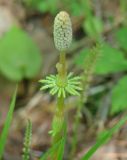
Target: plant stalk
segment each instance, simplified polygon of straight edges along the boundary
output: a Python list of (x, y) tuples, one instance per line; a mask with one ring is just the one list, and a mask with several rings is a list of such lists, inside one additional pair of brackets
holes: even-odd
[[(57, 128), (57, 133), (55, 130), (55, 134), (56, 135), (52, 136), (52, 144), (53, 146), (59, 142), (61, 140), (65, 133), (65, 107), (64, 98), (61, 94), (61, 96), (57, 98), (57, 103), (56, 110), (53, 121), (54, 124), (52, 125), (56, 125), (55, 128)], [(60, 53), (59, 64), (58, 62), (56, 66), (57, 70), (59, 79), (61, 83), (61, 85), (64, 85), (66, 82), (67, 75), (66, 62), (66, 57), (65, 53)], [(52, 160), (58, 160), (58, 158), (59, 150), (57, 149), (55, 154), (52, 158)]]

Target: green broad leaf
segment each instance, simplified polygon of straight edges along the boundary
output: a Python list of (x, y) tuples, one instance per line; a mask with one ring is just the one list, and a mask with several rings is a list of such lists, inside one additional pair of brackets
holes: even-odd
[[(59, 9), (58, 10), (58, 5), (59, 1), (57, 0), (51, 0), (53, 1), (50, 0), (49, 3), (49, 11), (52, 15), (56, 15), (56, 13), (57, 13)], [(48, 0), (46, 0), (46, 1), (47, 1)]]
[(86, 17), (89, 18), (91, 17), (93, 12), (92, 9), (91, 2), (88, 0), (81, 0), (81, 4), (83, 8), (83, 10), (82, 10)]
[(78, 0), (74, 0), (73, 3), (70, 3), (70, 9), (73, 16), (80, 16), (84, 14), (83, 12), (83, 8), (82, 4), (79, 4), (81, 3), (76, 1)]
[(127, 93), (126, 95), (127, 91), (127, 76), (125, 76), (121, 78), (115, 86), (112, 91), (112, 103), (111, 114), (113, 114), (117, 113), (121, 111), (125, 111), (123, 110), (127, 109)]
[(24, 3), (29, 9), (38, 10), (38, 11), (43, 13), (48, 12), (54, 15), (55, 14), (57, 14), (55, 13), (59, 11), (58, 10), (59, 4), (58, 6), (59, 1), (57, 0), (23, 0)]
[[(124, 56), (123, 52), (119, 51), (119, 50), (112, 47), (108, 44), (103, 44), (103, 46), (101, 48), (101, 54), (97, 61), (95, 69), (95, 73), (101, 75), (109, 74), (118, 72), (127, 70), (127, 61), (124, 57)], [(91, 51), (87, 49), (86, 51), (86, 49), (84, 50), (80, 53), (79, 54), (75, 59), (75, 63), (80, 67), (83, 68), (84, 66), (84, 61), (86, 57), (87, 59), (87, 54), (91, 53), (89, 52)]]
[(59, 0), (42, 0), (44, 1), (41, 0), (37, 2), (36, 0), (35, 0), (36, 6), (38, 7), (36, 7), (39, 11), (43, 13), (48, 12), (52, 14), (52, 15), (56, 14), (56, 13), (58, 10), (58, 5), (57, 7), (58, 1)]
[(49, 8), (47, 3), (45, 2), (47, 1), (40, 1), (40, 3), (37, 3), (37, 9), (41, 12), (43, 13), (48, 11)]
[(12, 119), (15, 105), (16, 97), (17, 89), (16, 89), (14, 94), (12, 98), (12, 101), (11, 102), (9, 111), (7, 115), (4, 127), (0, 136), (0, 160), (1, 160), (4, 152), (5, 146), (7, 139), (8, 134)]
[(96, 17), (89, 17), (84, 21), (83, 26), (84, 30), (86, 31), (88, 35), (94, 38), (95, 38), (95, 35), (97, 39), (97, 36), (103, 32), (103, 22), (99, 19)]
[(23, 79), (24, 78), (32, 78), (37, 75), (40, 69), (42, 61), (41, 63), (41, 60), (42, 58), (38, 47), (27, 34), (26, 32), (25, 32), (21, 29), (17, 27), (12, 27), (9, 32), (8, 31), (2, 39), (0, 39), (0, 72), (6, 77), (11, 80), (15, 81), (19, 81)]
[(98, 74), (107, 74), (114, 73), (127, 70), (127, 61), (124, 56), (123, 52), (119, 51), (118, 49), (114, 48), (107, 44), (105, 44), (102, 48), (102, 54), (98, 60), (95, 71), (97, 75)]
[(118, 131), (119, 131), (119, 130), (124, 124), (127, 120), (127, 116), (124, 117), (112, 128), (106, 131), (101, 137), (101, 139), (100, 137), (97, 141), (87, 152), (80, 160), (90, 160), (90, 159), (97, 150), (109, 140), (113, 137), (111, 136)]
[(90, 49), (86, 48), (82, 50), (79, 54), (75, 56), (74, 61), (74, 63), (78, 66), (82, 68), (84, 67), (84, 64), (85, 60), (90, 52)]
[(121, 28), (116, 31), (115, 30), (116, 36), (116, 38), (118, 42), (121, 47), (122, 48), (127, 51), (127, 27), (121, 27)]

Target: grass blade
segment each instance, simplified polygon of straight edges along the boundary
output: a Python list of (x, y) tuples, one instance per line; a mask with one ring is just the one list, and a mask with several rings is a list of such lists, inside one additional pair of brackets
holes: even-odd
[(1, 160), (3, 155), (6, 142), (8, 134), (12, 119), (15, 105), (16, 98), (17, 88), (16, 86), (16, 89), (12, 98), (10, 105), (9, 111), (7, 115), (4, 127), (0, 136), (0, 160)]
[(95, 145), (92, 146), (88, 151), (81, 159), (82, 160), (89, 160), (92, 156), (97, 150), (98, 149), (109, 140), (110, 140), (113, 134), (118, 131), (127, 120), (127, 116), (126, 116), (120, 120), (114, 127), (107, 131), (105, 133), (95, 144)]
[(51, 160), (54, 155), (57, 149), (58, 151), (58, 153), (57, 158), (58, 156), (57, 160), (62, 160), (63, 159), (64, 149), (66, 138), (67, 137), (64, 137), (52, 147), (44, 154), (41, 156), (40, 160), (46, 160), (50, 158)]

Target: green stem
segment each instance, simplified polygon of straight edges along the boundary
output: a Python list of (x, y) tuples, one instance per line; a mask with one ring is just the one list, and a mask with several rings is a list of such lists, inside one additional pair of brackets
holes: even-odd
[(52, 139), (53, 143), (54, 146), (62, 137), (64, 132), (62, 129), (63, 129), (64, 119), (64, 110), (65, 106), (64, 103), (64, 99), (61, 95), (61, 97), (57, 99), (57, 106), (54, 118), (54, 120), (57, 126), (55, 127), (59, 127), (58, 132), (54, 135)]
[[(65, 97), (61, 96), (57, 98), (57, 103), (55, 115), (53, 121), (53, 125), (55, 125), (55, 129), (54, 127), (52, 128), (56, 130), (53, 130), (53, 134), (55, 131), (55, 135), (52, 136), (52, 144), (54, 147), (56, 143), (57, 144), (61, 139), (64, 135), (65, 131), (65, 126), (64, 128), (65, 120), (65, 107), (64, 98)], [(60, 53), (59, 63), (56, 66), (58, 73), (59, 78), (61, 82), (61, 86), (63, 84), (64, 86), (67, 76), (66, 62), (66, 58), (65, 53)], [(58, 149), (57, 149), (54, 156), (53, 155), (52, 160), (58, 160), (58, 151), (59, 153)]]
[(59, 76), (61, 76), (61, 79), (65, 80), (63, 79), (65, 79), (67, 74), (66, 63), (66, 56), (64, 52), (62, 53), (60, 53), (60, 57), (59, 62), (61, 65), (61, 70), (58, 71)]

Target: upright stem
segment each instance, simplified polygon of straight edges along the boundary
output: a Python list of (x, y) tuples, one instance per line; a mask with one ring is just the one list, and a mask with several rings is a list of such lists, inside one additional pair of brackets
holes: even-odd
[(54, 145), (58, 142), (60, 141), (63, 136), (64, 130), (63, 131), (64, 119), (64, 99), (61, 95), (61, 97), (57, 99), (57, 105), (55, 113), (54, 120), (56, 127), (59, 127), (56, 134), (53, 136), (52, 141), (53, 145)]
[(66, 64), (66, 56), (64, 52), (62, 52), (61, 54), (60, 52), (59, 63), (58, 62), (56, 66), (58, 73), (58, 75), (62, 81), (65, 81), (67, 73)]
[[(57, 128), (56, 132), (55, 130), (55, 134), (52, 138), (52, 144), (53, 146), (61, 140), (61, 139), (64, 135), (65, 130), (64, 126), (65, 120), (65, 107), (64, 98), (61, 94), (61, 96), (57, 98), (57, 103), (55, 115), (53, 121), (54, 124), (52, 125), (56, 125), (55, 128), (55, 129)], [(59, 64), (58, 62), (56, 66), (57, 70), (59, 79), (61, 83), (61, 85), (64, 85), (66, 80), (67, 73), (66, 64), (66, 58), (65, 53), (60, 53)], [(59, 160), (57, 159), (58, 153), (58, 149), (57, 149), (55, 154), (52, 158), (52, 160)]]

